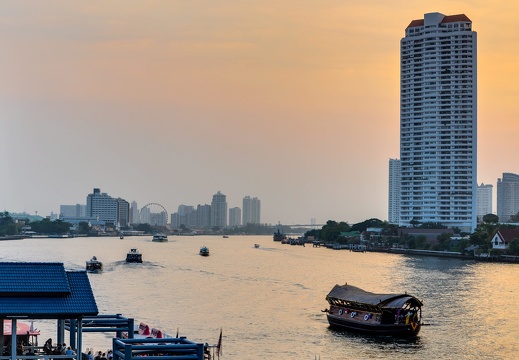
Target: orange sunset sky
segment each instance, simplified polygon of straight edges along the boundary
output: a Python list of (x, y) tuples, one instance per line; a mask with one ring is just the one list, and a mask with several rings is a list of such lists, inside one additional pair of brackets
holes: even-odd
[(407, 24), (431, 11), (450, 15), (464, 13), (471, 19), (478, 36), (478, 183), (495, 184), (504, 171), (519, 173), (518, 115), (519, 3), (507, 0), (483, 1), (323, 0), (317, 1), (227, 0), (205, 1), (39, 1), (9, 0), (0, 2), (0, 151), (3, 160), (0, 181), (0, 205), (3, 210), (43, 215), (59, 212), (59, 204), (84, 204), (95, 186), (112, 196), (137, 201), (140, 206), (153, 202), (162, 204), (172, 214), (180, 204), (193, 205), (209, 203), (217, 190), (227, 195), (228, 207), (241, 207), (245, 195), (260, 197), (262, 204), (262, 223), (309, 223), (312, 217), (320, 224), (330, 219), (352, 223), (374, 217), (387, 221), (388, 159), (399, 158), (399, 44)]

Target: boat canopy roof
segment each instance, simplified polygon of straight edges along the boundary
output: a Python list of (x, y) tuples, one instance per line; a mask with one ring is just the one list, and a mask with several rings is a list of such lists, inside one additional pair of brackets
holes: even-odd
[(330, 300), (338, 300), (351, 303), (354, 303), (381, 308), (401, 308), (407, 303), (413, 306), (419, 307), (423, 306), (422, 302), (414, 296), (406, 294), (380, 294), (372, 293), (351, 285), (346, 284), (344, 285), (335, 285), (333, 289), (329, 293), (326, 298), (330, 303)]

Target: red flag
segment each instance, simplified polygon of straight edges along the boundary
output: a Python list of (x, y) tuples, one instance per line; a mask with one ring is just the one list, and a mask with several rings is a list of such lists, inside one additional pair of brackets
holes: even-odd
[(222, 329), (221, 329), (218, 342), (217, 345), (217, 352), (218, 358), (221, 354), (222, 356)]

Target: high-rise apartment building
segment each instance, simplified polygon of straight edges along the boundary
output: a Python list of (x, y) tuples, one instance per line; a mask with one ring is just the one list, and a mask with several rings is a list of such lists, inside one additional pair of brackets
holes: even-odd
[(243, 210), (243, 222), (242, 220), (243, 225), (252, 224), (260, 224), (261, 214), (261, 201), (256, 197), (251, 198), (249, 195), (243, 198), (242, 208)]
[(438, 13), (429, 13), (419, 20), (413, 20), (405, 30), (405, 37), (401, 39), (400, 163), (401, 167), (400, 225), (408, 226), (413, 220), (421, 222), (439, 222), (450, 227), (457, 227), (464, 231), (473, 231), (476, 225), (477, 123), (477, 35), (472, 29), (472, 21), (464, 14), (448, 16)]
[(241, 224), (241, 217), (242, 213), (240, 208), (239, 207), (229, 208), (229, 226), (240, 226)]
[(480, 222), (482, 221), (484, 216), (488, 214), (492, 214), (492, 199), (493, 185), (489, 184), (483, 184), (477, 186), (477, 221)]
[(140, 220), (140, 209), (139, 211), (138, 205), (136, 201), (132, 201), (131, 203), (130, 210), (130, 224), (139, 224)]
[(401, 175), (400, 161), (397, 159), (389, 159), (389, 178), (388, 201), (388, 222), (392, 224), (399, 224), (400, 198), (400, 173)]
[(498, 179), (497, 184), (497, 215), (500, 222), (506, 222), (510, 221), (510, 217), (517, 214), (519, 211), (519, 175), (511, 173), (503, 173), (503, 177)]
[(212, 199), (211, 206), (211, 226), (215, 227), (214, 226), (222, 228), (227, 226), (227, 207), (226, 196), (219, 191), (215, 194), (214, 194)]

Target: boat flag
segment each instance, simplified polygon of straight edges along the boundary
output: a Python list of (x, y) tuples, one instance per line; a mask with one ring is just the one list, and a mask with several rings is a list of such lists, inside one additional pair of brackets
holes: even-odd
[(179, 337), (179, 328), (177, 327), (176, 339), (177, 338)]
[(217, 352), (218, 358), (219, 358), (221, 354), (222, 356), (222, 329), (221, 329), (218, 342), (217, 345)]

